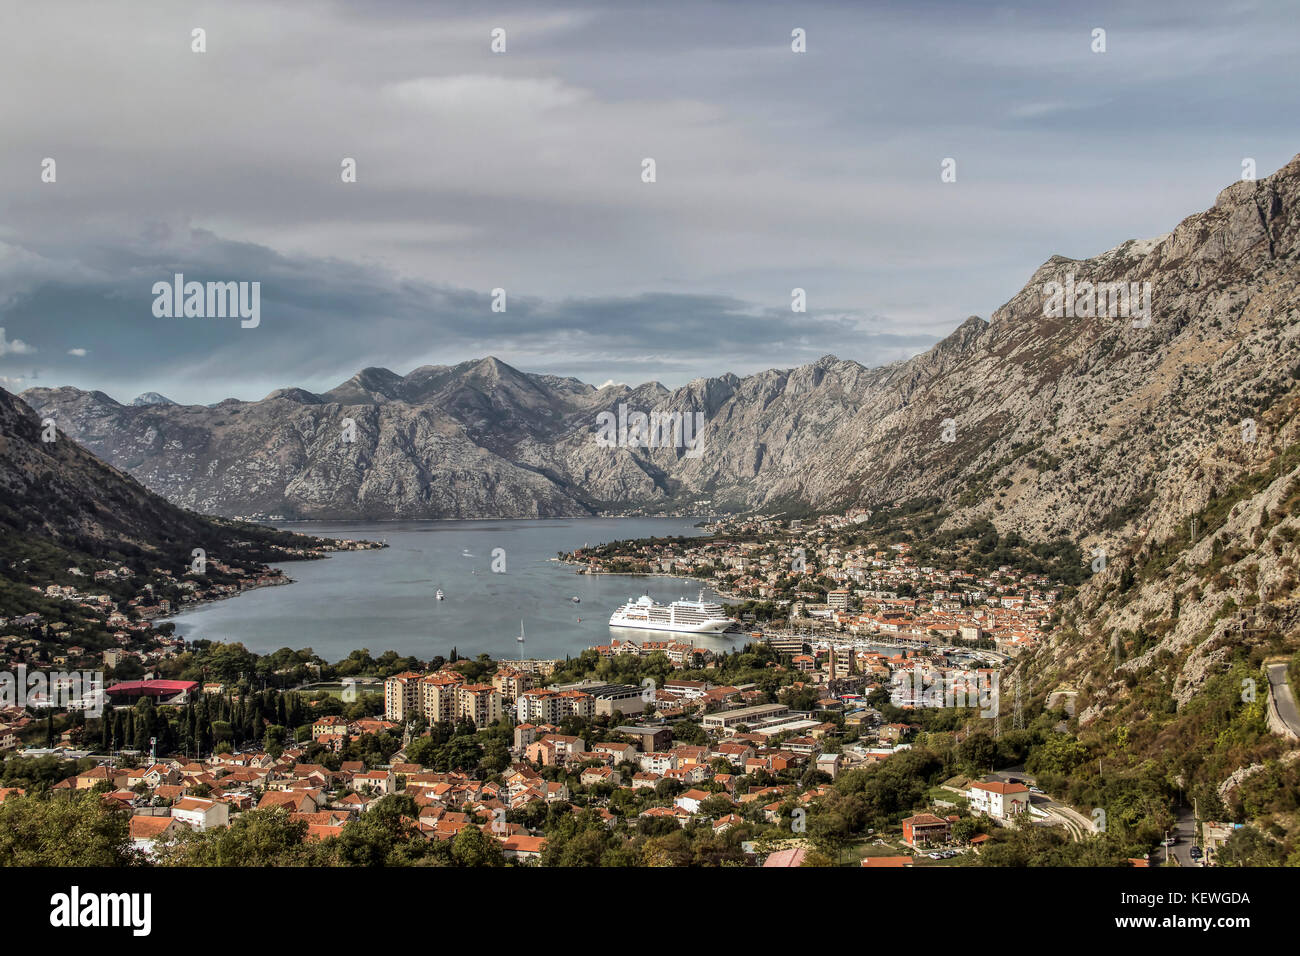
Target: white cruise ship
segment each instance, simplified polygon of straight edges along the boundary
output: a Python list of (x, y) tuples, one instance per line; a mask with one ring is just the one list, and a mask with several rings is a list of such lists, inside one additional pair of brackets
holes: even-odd
[(667, 605), (662, 605), (645, 595), (635, 600), (630, 600), (614, 612), (610, 619), (609, 626), (697, 634), (718, 634), (728, 629), (734, 622), (726, 617), (720, 604), (705, 602), (702, 590), (697, 601), (679, 600)]

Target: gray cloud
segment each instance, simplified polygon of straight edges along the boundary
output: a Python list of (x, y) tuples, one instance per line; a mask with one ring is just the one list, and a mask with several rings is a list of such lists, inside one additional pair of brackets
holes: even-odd
[[(790, 365), (830, 352), (874, 364), (923, 350), (972, 312), (988, 315), (1050, 255), (1089, 256), (1130, 238), (1157, 235), (1209, 202), (1251, 156), (1265, 175), (1298, 149), (1280, 117), (1298, 107), (1292, 14), (1279, 5), (1198, 1), (1015, 9), (994, 3), (567, 3), (384, 3), (232, 2), (211, 8), (142, 1), (128, 18), (98, 1), (34, 6), (0, 38), (0, 84), (25, 94), (0, 99), (0, 324), (42, 358), (0, 354), (0, 376), (103, 388), (122, 398), (150, 388), (186, 401), (257, 396), (283, 384), (325, 388), (368, 363), (404, 368), (493, 354), (529, 370), (675, 384), (699, 375)], [(264, 321), (257, 330), (218, 320), (157, 320), (149, 312), (151, 284), (178, 271), (193, 279), (262, 281)], [(789, 313), (790, 288), (808, 289), (809, 314)], [(507, 28), (508, 53), (489, 53), (488, 30)], [(939, 183), (939, 161), (957, 158), (958, 183)], [(490, 313), (488, 293), (506, 287), (510, 311)], [(189, 52), (192, 27), (208, 30), (208, 53)], [(342, 157), (357, 159), (358, 183), (339, 182)], [(808, 53), (790, 53), (789, 31), (807, 29)], [(640, 160), (657, 159), (658, 183), (640, 182)], [(57, 183), (40, 182), (41, 158), (57, 159)], [(1089, 51), (1092, 28), (1107, 29), (1108, 52)]]

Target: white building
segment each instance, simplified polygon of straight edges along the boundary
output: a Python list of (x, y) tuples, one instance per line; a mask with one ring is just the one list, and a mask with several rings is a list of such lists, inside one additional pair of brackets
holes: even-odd
[(967, 792), (971, 811), (983, 813), (995, 819), (1006, 820), (1026, 811), (1030, 805), (1030, 796), (1028, 788), (1024, 784), (997, 782), (978, 782), (972, 784)]
[(197, 830), (203, 831), (216, 827), (227, 827), (229, 822), (229, 806), (224, 802), (193, 797), (185, 797), (172, 806), (171, 811), (172, 818)]

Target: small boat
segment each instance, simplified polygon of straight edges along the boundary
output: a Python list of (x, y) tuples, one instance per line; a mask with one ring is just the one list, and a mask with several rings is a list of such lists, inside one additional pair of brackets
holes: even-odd
[(467, 549), (463, 549), (461, 553), (462, 557), (474, 557)]
[(436, 591), (435, 597), (437, 601), (441, 601), (445, 600), (445, 596), (443, 591), (439, 587)]
[(581, 623), (582, 621), (582, 620), (579, 616), (577, 619), (577, 623)]
[(577, 604), (581, 602), (581, 598), (578, 596), (573, 596), (571, 599), (572, 603)]

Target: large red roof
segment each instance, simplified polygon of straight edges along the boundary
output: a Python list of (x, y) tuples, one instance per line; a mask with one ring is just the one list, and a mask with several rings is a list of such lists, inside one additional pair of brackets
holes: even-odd
[(161, 695), (170, 695), (193, 690), (198, 686), (196, 681), (187, 681), (156, 679), (150, 680), (120, 682), (107, 688), (106, 692), (110, 694)]

